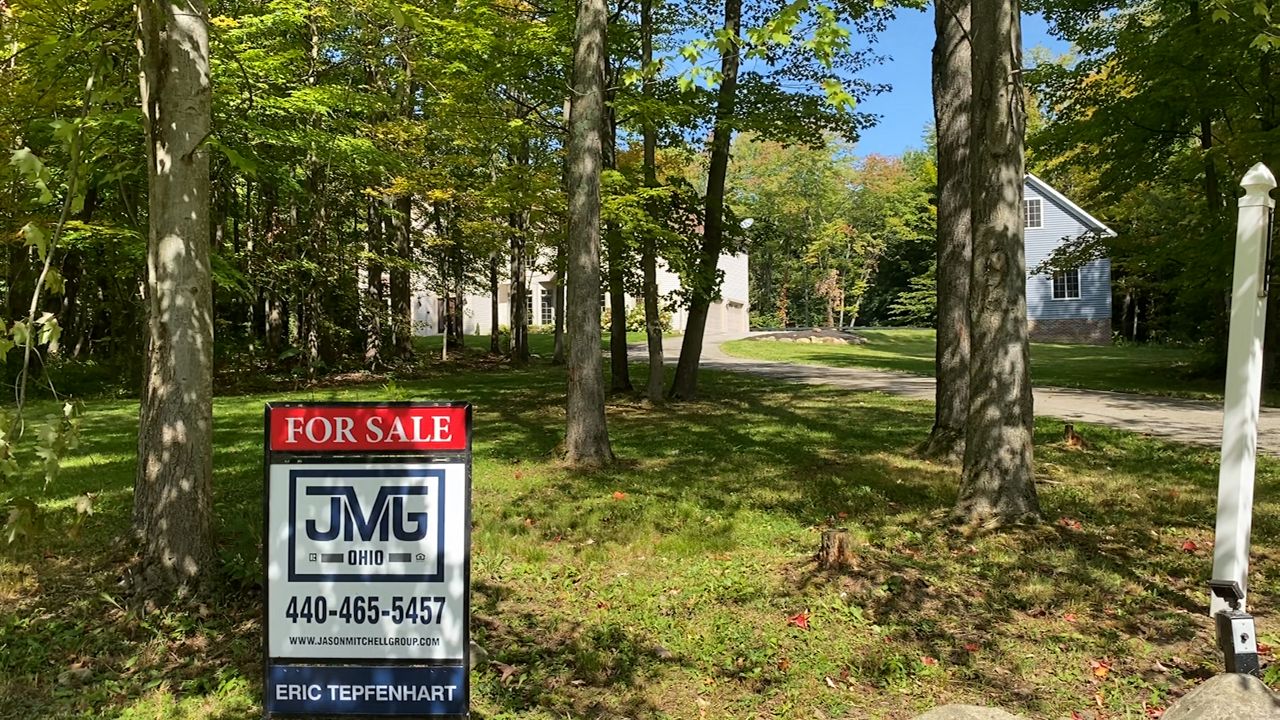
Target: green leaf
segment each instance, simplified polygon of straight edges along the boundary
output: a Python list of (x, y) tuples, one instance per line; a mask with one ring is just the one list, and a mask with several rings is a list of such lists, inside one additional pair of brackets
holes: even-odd
[(20, 346), (24, 346), (28, 344), (31, 338), (30, 327), (23, 321), (15, 321), (9, 332), (15, 344)]
[(48, 237), (42, 228), (34, 222), (30, 222), (23, 226), (21, 233), (24, 239), (24, 244), (29, 247), (34, 246), (37, 250), (38, 255), (42, 263), (45, 259), (48, 251)]

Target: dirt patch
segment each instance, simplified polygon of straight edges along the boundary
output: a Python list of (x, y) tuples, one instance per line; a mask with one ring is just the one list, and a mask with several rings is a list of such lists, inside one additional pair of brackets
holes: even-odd
[(754, 341), (766, 341), (804, 343), (861, 345), (867, 342), (867, 338), (852, 332), (843, 330), (823, 328), (808, 328), (788, 331), (774, 332), (747, 338)]

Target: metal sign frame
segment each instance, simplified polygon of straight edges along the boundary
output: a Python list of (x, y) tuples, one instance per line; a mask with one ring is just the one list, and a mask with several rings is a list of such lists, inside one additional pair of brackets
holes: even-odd
[[(470, 718), (471, 521), (472, 499), (472, 406), (466, 402), (333, 402), (269, 403), (264, 406), (263, 464), (262, 582), (263, 717), (267, 719), (305, 716), (314, 718), (395, 717)], [(465, 483), (464, 511), (462, 521), (462, 575), (461, 658), (448, 660), (340, 657), (273, 657), (271, 645), (272, 584), (269, 577), (272, 539), (272, 467), (284, 465), (332, 466), (335, 470), (354, 465), (406, 465), (411, 464), (462, 464)], [(342, 450), (329, 448), (292, 451), (274, 449), (272, 445), (272, 411), (287, 408), (349, 410), (450, 409), (464, 413), (465, 443), (462, 449), (399, 448)], [(435, 712), (435, 701), (416, 699), (403, 708), (387, 703), (388, 709), (331, 712), (321, 709), (278, 710), (271, 695), (274, 673), (281, 678), (289, 676), (291, 669), (297, 672), (305, 669), (336, 681), (373, 669), (383, 677), (392, 678), (399, 674), (415, 673), (419, 678), (436, 675), (447, 676), (458, 680), (461, 712)], [(445, 509), (442, 504), (438, 532), (443, 538)], [(366, 589), (371, 578), (356, 578), (351, 581)], [(441, 560), (442, 581), (448, 579), (448, 571)]]

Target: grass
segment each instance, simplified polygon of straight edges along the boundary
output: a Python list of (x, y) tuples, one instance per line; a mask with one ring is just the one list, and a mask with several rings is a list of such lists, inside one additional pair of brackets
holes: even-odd
[[(1092, 389), (1200, 399), (1221, 399), (1224, 379), (1197, 376), (1199, 366), (1196, 350), (1190, 348), (1156, 345), (1113, 345), (1103, 346), (1031, 343), (1032, 377), (1034, 385)], [(934, 373), (935, 342), (933, 329), (858, 330), (869, 341), (863, 345), (841, 345), (769, 342), (742, 340), (727, 343), (722, 346), (728, 354), (748, 358), (840, 367), (861, 367), (929, 375)]]
[[(47, 491), (31, 480), (5, 489), (40, 496), (46, 530), (0, 560), (0, 718), (251, 718), (260, 714), (259, 547), (262, 403), (269, 400), (470, 399), (475, 405), (473, 573), (474, 635), (492, 661), (474, 671), (473, 709), (477, 718), (904, 718), (946, 701), (997, 704), (1034, 718), (1141, 718), (1217, 670), (1205, 589), (1211, 558), (1217, 458), (1213, 451), (1168, 444), (1098, 427), (1084, 428), (1093, 449), (1074, 453), (1060, 446), (1060, 426), (1045, 418), (1037, 424), (1037, 469), (1046, 523), (1036, 527), (966, 538), (943, 521), (955, 497), (956, 469), (918, 461), (910, 452), (931, 425), (930, 406), (881, 396), (706, 372), (703, 401), (655, 410), (631, 397), (612, 398), (608, 418), (618, 464), (596, 474), (569, 471), (551, 456), (563, 433), (563, 371), (538, 362), (527, 369), (434, 367), (417, 380), (217, 398), (215, 484), (221, 589), (189, 605), (138, 608), (120, 589), (133, 550), (128, 540), (136, 410), (133, 400), (89, 402), (82, 447)], [(1250, 600), (1267, 644), (1280, 644), (1271, 623), (1280, 571), (1280, 465), (1264, 457), (1259, 466)], [(857, 541), (857, 568), (824, 572), (811, 561), (822, 529), (848, 526)], [(95, 492), (95, 512), (79, 533), (71, 532), (74, 497)]]

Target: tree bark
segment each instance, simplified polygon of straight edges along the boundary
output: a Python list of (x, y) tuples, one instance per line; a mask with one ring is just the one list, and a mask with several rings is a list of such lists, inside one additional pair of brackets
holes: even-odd
[(741, 0), (725, 0), (725, 30), (734, 40), (733, 45), (722, 52), (721, 63), (722, 80), (719, 88), (711, 146), (702, 249), (699, 255), (695, 282), (690, 294), (690, 303), (680, 355), (670, 395), (673, 399), (693, 400), (696, 396), (699, 364), (709, 307), (716, 294), (718, 260), (723, 250), (725, 186), (733, 131), (732, 120), (736, 111), (736, 91), (740, 63), (738, 41), (741, 22)]
[(391, 220), (392, 236), (391, 240), (397, 261), (390, 271), (390, 294), (395, 353), (398, 358), (408, 359), (413, 357), (411, 292), (409, 267), (412, 260), (411, 233), (412, 196), (398, 196), (393, 200), (394, 212)]
[(1032, 448), (1033, 410), (1029, 371), (1022, 206), (1023, 193), (1025, 112), (1020, 74), (1022, 65), (1019, 9), (1017, 0), (974, 0), (972, 7), (973, 87), (970, 157), (973, 194), (973, 259), (970, 286), (970, 401), (961, 487), (955, 511), (958, 518), (974, 523), (1026, 522), (1038, 517), (1039, 507), (1033, 475)]
[(385, 269), (381, 259), (385, 249), (383, 238), (383, 224), (377, 201), (367, 203), (367, 245), (369, 256), (366, 274), (365, 303), (366, 312), (364, 364), (370, 370), (375, 370), (383, 365), (382, 348), (384, 320), (386, 316), (386, 301), (384, 283)]
[(510, 223), (514, 231), (511, 242), (511, 277), (509, 297), (511, 349), (512, 361), (517, 364), (524, 365), (531, 359), (528, 341), (528, 297), (526, 245), (524, 219), (522, 213), (513, 213), (510, 218)]
[(491, 314), (490, 352), (495, 355), (501, 352), (500, 340), (499, 315), (499, 274), (498, 253), (490, 255), (489, 274), (490, 306)]
[(969, 404), (969, 284), (972, 260), (972, 218), (969, 167), (970, 102), (972, 93), (971, 46), (969, 36), (970, 0), (935, 0), (936, 43), (933, 49), (933, 91), (937, 147), (938, 199), (936, 265), (937, 289), (937, 328), (935, 358), (935, 423), (920, 452), (927, 457), (960, 462), (964, 454), (965, 426)]
[(565, 320), (565, 264), (566, 260), (563, 246), (557, 246), (556, 268), (553, 281), (553, 301), (554, 345), (552, 365), (566, 365)]
[[(610, 223), (606, 229), (606, 246), (608, 257), (608, 289), (610, 312), (610, 392), (629, 392), (634, 389), (630, 379), (627, 346), (626, 312), (624, 278), (623, 237), (616, 224)], [(604, 166), (610, 169), (616, 169), (616, 124), (612, 107), (612, 93), (611, 91), (605, 115)], [(606, 87), (612, 86), (613, 82), (607, 82)]]
[(613, 457), (606, 425), (600, 344), (600, 192), (601, 154), (604, 108), (605, 39), (607, 27), (607, 0), (579, 0), (573, 70), (573, 99), (570, 110), (567, 154), (569, 189), (568, 326), (569, 332), (566, 451), (566, 462), (576, 467), (598, 467), (611, 462)]
[(146, 299), (148, 313), (144, 379), (139, 413), (138, 462), (135, 479), (134, 526), (141, 539), (142, 562), (148, 589), (160, 594), (179, 584), (197, 584), (212, 564), (212, 352), (213, 336), (209, 223), (210, 161), (203, 145), (211, 127), (211, 100), (207, 10), (202, 0), (165, 1), (142, 0), (138, 3), (141, 97), (147, 150), (149, 210)]
[[(652, 232), (643, 237), (642, 255), (643, 293), (649, 372), (646, 388), (646, 395), (650, 402), (657, 404), (663, 401), (665, 374), (663, 344), (663, 331), (657, 281), (657, 255), (656, 238)], [(648, 71), (653, 62), (653, 33), (652, 0), (643, 0), (641, 8), (642, 68), (645, 72), (642, 89), (645, 98), (653, 98), (653, 80)], [(655, 189), (658, 185), (656, 166), (657, 129), (652, 119), (647, 117), (642, 127), (643, 139), (643, 169), (645, 186)], [(658, 212), (651, 202), (646, 210), (656, 223)]]

